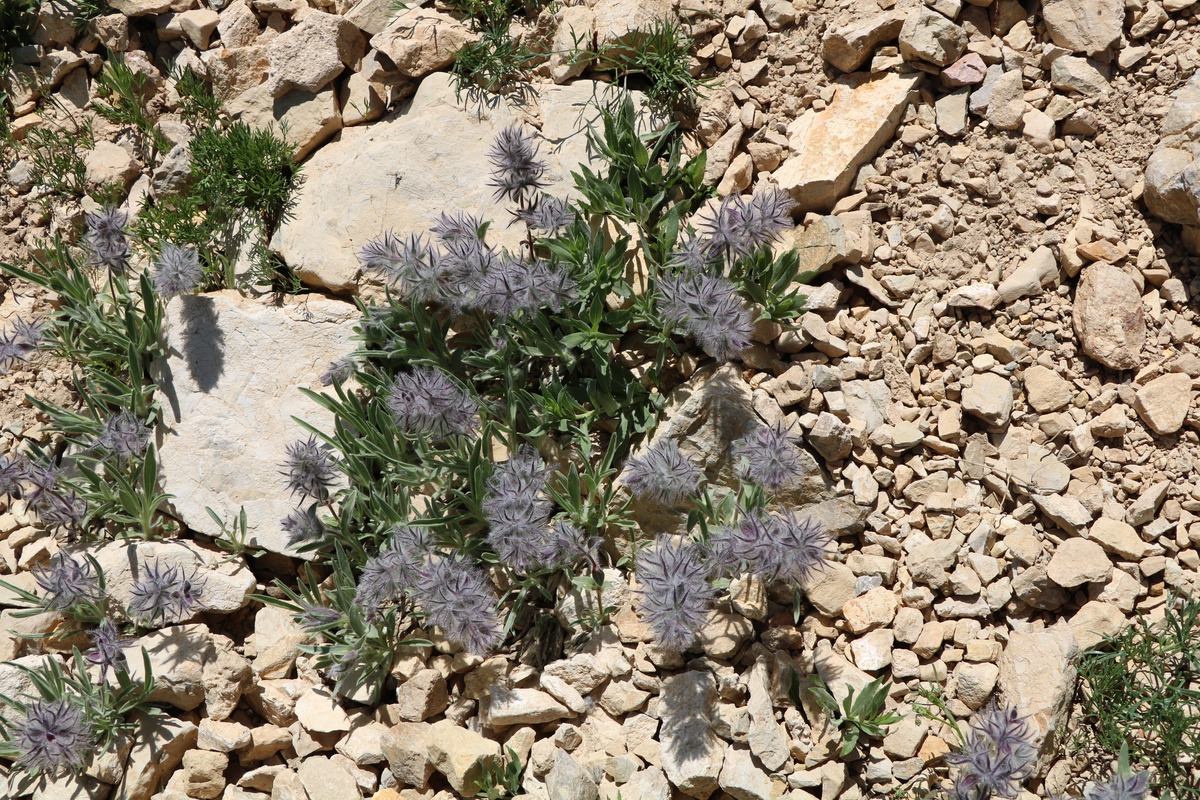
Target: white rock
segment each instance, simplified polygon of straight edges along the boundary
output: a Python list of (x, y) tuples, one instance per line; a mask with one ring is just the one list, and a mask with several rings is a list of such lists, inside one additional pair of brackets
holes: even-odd
[(226, 103), (226, 110), (232, 117), (253, 127), (270, 129), (295, 147), (294, 160), (301, 160), (342, 128), (342, 120), (334, 87), (330, 86), (314, 94), (300, 89), (291, 90), (276, 98), (271, 98), (269, 86), (264, 83), (252, 87)]
[(428, 749), (431, 765), (447, 779), (453, 789), (461, 795), (474, 795), (480, 784), (485, 766), (494, 762), (500, 756), (500, 745), (476, 732), (462, 727), (451, 720), (444, 718), (429, 727)]
[(216, 649), (208, 626), (201, 624), (175, 625), (151, 632), (129, 643), (123, 650), (131, 678), (138, 682), (144, 678), (143, 649), (148, 656), (155, 686), (150, 698), (151, 702), (166, 702), (183, 711), (192, 711), (204, 702), (206, 691), (203, 666), (216, 658)]
[(661, 747), (662, 767), (673, 786), (690, 797), (704, 800), (717, 789), (725, 752), (724, 744), (713, 731), (711, 716), (716, 698), (715, 682), (709, 672), (689, 671), (669, 677), (663, 681), (659, 707), (662, 718), (659, 740)]
[(223, 519), (232, 522), (244, 507), (248, 518), (248, 544), (287, 554), (297, 553), (279, 523), (295, 506), (278, 471), (288, 445), (302, 437), (303, 430), (290, 419), (294, 415), (324, 429), (331, 429), (331, 416), (297, 390), (300, 385), (319, 389), (319, 378), (331, 362), (351, 352), (357, 309), (348, 304), (311, 295), (279, 308), (231, 291), (176, 298), (168, 304), (165, 323), (168, 355), (155, 364), (166, 429), (159, 452), (163, 484), (174, 496), (174, 509), (192, 529), (217, 538), (221, 532), (205, 510), (210, 507)]
[(1100, 545), (1092, 541), (1079, 538), (1068, 538), (1059, 545), (1047, 566), (1047, 575), (1057, 584), (1065, 588), (1070, 588), (1091, 582), (1100, 583), (1108, 580), (1112, 573), (1113, 568), (1111, 562)]
[(773, 176), (777, 184), (790, 192), (802, 210), (828, 210), (847, 192), (857, 172), (894, 133), (916, 85), (916, 78), (889, 72), (878, 77), (846, 76), (838, 80), (832, 102), (824, 110), (808, 112), (788, 126), (789, 142), (793, 155), (778, 168)]
[(1006, 426), (1009, 422), (1013, 405), (1013, 389), (1010, 381), (993, 373), (975, 374), (971, 386), (962, 390), (962, 409), (976, 417), (991, 427), (998, 428)]
[(394, 19), (385, 29), (371, 39), (371, 45), (387, 55), (396, 66), (401, 75), (411, 78), (423, 77), (452, 63), (465, 45), (479, 38), (464, 25), (446, 13), (417, 7), (410, 10)]
[(1080, 651), (1073, 634), (1065, 620), (1061, 620), (1046, 630), (1032, 632), (1012, 631), (999, 663), (1000, 703), (1014, 706), (1018, 714), (1033, 726), (1039, 746), (1044, 768), (1066, 730), (1066, 717), (1074, 694), (1077, 673), (1075, 663)]
[(1084, 269), (1076, 289), (1072, 314), (1074, 330), (1084, 353), (1104, 365), (1116, 370), (1131, 370), (1141, 363), (1140, 353), (1146, 338), (1145, 314), (1137, 286), (1132, 278), (1120, 268), (1103, 262), (1096, 262)]
[(1125, 8), (1121, 0), (1044, 0), (1042, 11), (1047, 30), (1055, 44), (1070, 50), (1095, 55), (1105, 51), (1120, 38), (1124, 24)]
[(1182, 428), (1192, 401), (1192, 380), (1186, 373), (1167, 373), (1152, 380), (1137, 390), (1135, 397), (1134, 407), (1139, 416), (1151, 430), (1160, 435), (1174, 434)]
[(968, 36), (965, 30), (937, 12), (924, 6), (919, 6), (908, 14), (899, 35), (899, 50), (907, 60), (917, 60), (944, 67), (955, 61), (965, 51)]
[(1055, 370), (1039, 365), (1034, 365), (1025, 370), (1023, 378), (1026, 398), (1030, 406), (1036, 411), (1043, 413), (1059, 411), (1070, 403), (1073, 397), (1072, 385), (1058, 375)]
[(308, 12), (300, 23), (272, 39), (269, 46), (269, 71), (266, 89), (272, 97), (279, 97), (294, 89), (313, 94), (323, 89), (348, 66), (361, 59), (366, 49), (360, 31), (344, 17), (313, 9)]

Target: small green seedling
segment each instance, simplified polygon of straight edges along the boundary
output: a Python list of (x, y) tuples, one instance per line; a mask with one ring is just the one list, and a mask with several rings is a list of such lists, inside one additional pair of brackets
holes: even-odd
[[(828, 716), (830, 723), (842, 733), (842, 742), (839, 757), (844, 758), (854, 750), (861, 738), (882, 738), (886, 733), (886, 727), (900, 720), (901, 716), (894, 712), (884, 712), (884, 705), (891, 685), (877, 678), (865, 686), (856, 698), (854, 688), (850, 687), (840, 707), (832, 692), (818, 674), (808, 678), (808, 689)], [(789, 694), (794, 704), (800, 707), (800, 681), (798, 673), (793, 671)]]

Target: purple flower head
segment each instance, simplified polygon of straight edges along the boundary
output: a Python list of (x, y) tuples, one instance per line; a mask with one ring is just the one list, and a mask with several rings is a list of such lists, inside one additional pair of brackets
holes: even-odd
[(62, 468), (47, 463), (25, 460), (22, 478), (28, 485), (24, 493), (26, 503), (39, 514), (60, 496), (57, 487), (59, 478), (63, 472)]
[(48, 564), (38, 566), (33, 571), (35, 581), (45, 594), (43, 604), (45, 608), (57, 611), (65, 611), (78, 604), (98, 601), (101, 596), (99, 582), (90, 562), (86, 560), (78, 560), (61, 550), (51, 558)]
[(546, 235), (553, 235), (563, 228), (570, 226), (574, 222), (575, 217), (566, 200), (543, 194), (533, 206), (516, 210), (517, 217), (526, 223), (534, 232)]
[(411, 292), (415, 277), (428, 272), (433, 257), (431, 249), (421, 236), (413, 234), (403, 240), (398, 239), (393, 232), (389, 231), (378, 238), (370, 241), (360, 248), (357, 255), (364, 270), (378, 273), (382, 279), (407, 294)]
[(318, 515), (317, 505), (315, 503), (307, 509), (297, 508), (281, 521), (281, 528), (288, 536), (288, 542), (290, 546), (294, 546), (323, 540), (327, 532), (326, 527)]
[(719, 256), (712, 247), (710, 241), (700, 235), (692, 235), (680, 244), (678, 249), (671, 254), (669, 263), (678, 270), (687, 273), (707, 274), (719, 265)]
[(781, 581), (792, 585), (804, 583), (815, 573), (823, 569), (832, 545), (832, 536), (812, 520), (800, 520), (794, 511), (789, 510), (779, 514), (768, 514), (758, 511), (745, 513), (736, 525), (719, 528), (712, 533), (709, 543), (711, 566), (719, 574), (734, 574), (744, 570), (760, 576), (766, 581)]
[(109, 417), (102, 426), (102, 431), (95, 444), (96, 449), (106, 452), (118, 461), (124, 462), (141, 456), (145, 453), (151, 434), (151, 429), (133, 414), (125, 410), (121, 410)]
[(1013, 707), (1003, 708), (993, 706), (978, 712), (971, 721), (962, 752), (946, 754), (946, 762), (958, 768), (958, 778), (955, 788), (956, 797), (960, 800), (987, 800), (992, 797), (1015, 798), (1020, 791), (1022, 782), (1033, 774), (1037, 753), (1029, 725)]
[(87, 660), (91, 663), (99, 665), (103, 668), (116, 668), (124, 665), (127, 661), (123, 650), (128, 641), (122, 638), (116, 625), (109, 619), (105, 617), (95, 629), (89, 632), (89, 636), (92, 640), (93, 648), (87, 655)]
[(13, 323), (13, 327), (10, 331), (0, 332), (0, 375), (5, 374), (18, 363), (26, 362), (40, 345), (44, 336), (44, 324), (37, 322), (29, 322), (21, 318), (16, 318)]
[(730, 360), (749, 348), (752, 329), (751, 318), (733, 284), (723, 276), (692, 272), (681, 272), (676, 274), (663, 276), (659, 282), (659, 309), (664, 319), (692, 338), (710, 356), (719, 360)]
[(163, 298), (171, 298), (178, 295), (189, 294), (199, 286), (203, 277), (203, 273), (198, 254), (195, 249), (165, 244), (154, 265), (153, 283), (156, 291)]
[(662, 505), (673, 506), (697, 492), (702, 475), (698, 466), (682, 454), (675, 439), (666, 439), (638, 456), (629, 458), (626, 468), (624, 481), (632, 494)]
[(317, 632), (342, 620), (342, 615), (339, 611), (325, 606), (306, 603), (301, 603), (302, 610), (295, 618), (296, 622), (308, 632)]
[(804, 470), (803, 456), (798, 445), (798, 440), (780, 423), (770, 426), (759, 426), (735, 441), (732, 446), (732, 456), (737, 474), (744, 481), (761, 486), (772, 491), (777, 491), (802, 475)]
[(482, 218), (460, 211), (452, 214), (441, 212), (437, 221), (430, 229), (440, 242), (447, 245), (458, 242), (470, 243), (483, 241), (487, 225)]
[(443, 440), (453, 435), (469, 435), (478, 425), (478, 403), (455, 381), (442, 370), (425, 366), (419, 366), (397, 376), (387, 399), (387, 404), (399, 429), (407, 434)]
[(736, 257), (743, 257), (751, 254), (760, 248), (770, 245), (785, 230), (793, 226), (791, 214), (795, 204), (787, 192), (776, 187), (766, 187), (756, 192), (748, 202), (740, 195), (730, 195), (721, 202), (712, 218), (704, 224), (709, 246), (718, 254), (729, 253)]
[(21, 484), (26, 478), (28, 462), (23, 456), (0, 456), (0, 497), (4, 497), (10, 500), (21, 495)]
[(88, 264), (103, 267), (115, 274), (125, 274), (129, 266), (130, 243), (125, 228), (128, 218), (127, 213), (114, 207), (108, 207), (97, 213), (85, 214), (85, 228), (84, 241), (88, 249)]
[(600, 551), (603, 540), (598, 536), (587, 536), (583, 530), (566, 520), (555, 520), (550, 526), (543, 547), (542, 561), (544, 566), (552, 568), (563, 568), (573, 566), (582, 562), (593, 570), (600, 569)]
[(639, 607), (642, 615), (650, 626), (659, 645), (672, 650), (684, 651), (692, 645), (705, 621), (716, 592), (708, 581), (709, 571), (701, 559), (699, 548), (694, 545), (667, 541), (661, 541), (642, 550), (637, 557), (636, 573), (639, 583)]
[(486, 655), (503, 641), (503, 628), (496, 609), (498, 599), (485, 573), (461, 558), (433, 558), (422, 572), (416, 591), (417, 600), (428, 624), (439, 627), (448, 640), (459, 645), (470, 654)]
[(38, 505), (37, 510), (39, 518), (44, 525), (51, 528), (56, 527), (75, 529), (81, 528), (87, 516), (88, 508), (86, 501), (73, 492), (69, 493), (59, 493), (55, 492), (44, 495)]
[(322, 503), (328, 501), (331, 489), (336, 481), (337, 473), (336, 460), (328, 448), (320, 444), (315, 435), (310, 435), (307, 440), (299, 440), (288, 446), (286, 450), (287, 457), (282, 466), (282, 473), (287, 479), (287, 486), (293, 493)]
[(546, 536), (552, 504), (542, 496), (550, 471), (539, 455), (531, 447), (523, 446), (514, 451), (508, 460), (496, 466), (487, 483), (488, 494), (483, 503), (483, 510), (489, 526), (487, 539), (502, 562), (519, 572), (525, 572), (541, 563), (543, 541)]
[(1142, 800), (1148, 792), (1150, 775), (1149, 770), (1130, 775), (1123, 775), (1115, 772), (1106, 782), (1096, 784), (1090, 792), (1085, 793), (1085, 800)]
[(336, 384), (343, 384), (353, 376), (357, 368), (357, 363), (353, 357), (345, 356), (330, 363), (326, 370), (319, 378), (321, 386), (330, 386)]
[(537, 158), (537, 144), (533, 135), (526, 132), (519, 123), (513, 123), (500, 132), (488, 153), (488, 158), (493, 167), (491, 185), (496, 188), (495, 198), (520, 201), (528, 192), (542, 187), (546, 164)]
[(64, 700), (49, 701), (37, 700), (27, 706), (24, 718), (15, 728), (13, 740), (21, 754), (14, 765), (38, 773), (57, 773), (61, 771), (80, 771), (90, 762), (93, 743), (93, 731), (80, 708)]
[(179, 567), (172, 565), (165, 566), (159, 560), (142, 564), (141, 574), (132, 587), (129, 608), (129, 615), (139, 621), (164, 625), (181, 621), (203, 608), (204, 581), (197, 573), (189, 574)]
[(374, 618), (382, 607), (412, 594), (417, 586), (432, 550), (432, 543), (426, 528), (408, 525), (400, 525), (393, 528), (389, 544), (376, 556), (368, 559), (360, 576), (354, 601), (357, 606), (363, 610), (368, 619)]

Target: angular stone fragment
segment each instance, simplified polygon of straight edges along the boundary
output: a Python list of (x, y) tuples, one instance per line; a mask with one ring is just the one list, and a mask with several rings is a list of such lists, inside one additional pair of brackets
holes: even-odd
[(1082, 651), (1089, 650), (1098, 646), (1107, 638), (1118, 634), (1128, 623), (1124, 613), (1115, 604), (1093, 600), (1082, 606), (1068, 622)]
[(490, 697), (487, 717), (490, 727), (499, 727), (518, 724), (539, 724), (571, 716), (571, 712), (547, 693), (536, 689), (524, 688), (503, 689), (499, 687), (493, 687)]
[(1117, 370), (1135, 369), (1141, 362), (1140, 353), (1146, 338), (1146, 322), (1140, 294), (1134, 280), (1121, 269), (1098, 261), (1084, 269), (1077, 285), (1072, 314), (1073, 327), (1084, 353), (1107, 367)]
[(661, 747), (662, 766), (672, 785), (689, 797), (705, 800), (718, 788), (718, 781), (725, 753), (725, 745), (713, 730), (711, 716), (716, 700), (715, 682), (709, 672), (689, 671), (669, 677), (663, 681), (660, 703), (662, 718), (659, 740)]
[(272, 39), (269, 48), (269, 73), (266, 87), (271, 96), (278, 97), (293, 89), (313, 94), (323, 89), (348, 66), (361, 59), (366, 49), (360, 31), (344, 17), (313, 9), (307, 13), (299, 24)]
[(168, 304), (166, 318), (167, 355), (155, 364), (166, 427), (159, 455), (163, 484), (173, 494), (175, 511), (194, 530), (218, 538), (222, 533), (205, 509), (212, 508), (221, 519), (232, 522), (244, 507), (248, 522), (247, 544), (281, 553), (297, 554), (279, 522), (295, 508), (279, 470), (287, 446), (306, 434), (290, 417), (294, 415), (324, 429), (331, 429), (331, 416), (297, 390), (298, 385), (319, 388), (319, 378), (331, 362), (353, 351), (353, 327), (359, 313), (353, 305), (314, 296), (278, 307), (230, 291), (175, 298)]
[(1107, 551), (1127, 560), (1139, 560), (1145, 553), (1146, 545), (1133, 527), (1125, 522), (1102, 517), (1092, 525), (1088, 535), (1089, 539), (1097, 543)]
[(747, 708), (750, 718), (748, 742), (751, 751), (769, 771), (774, 772), (780, 769), (790, 756), (788, 737), (783, 727), (775, 718), (770, 685), (769, 666), (765, 657), (759, 656), (748, 675), (749, 697)]
[(429, 9), (415, 8), (395, 18), (382, 32), (372, 37), (370, 44), (389, 57), (403, 76), (411, 78), (420, 78), (451, 64), (465, 45), (478, 39), (465, 25), (447, 14)]
[(906, 15), (902, 10), (892, 9), (879, 14), (828, 30), (822, 38), (822, 56), (842, 72), (854, 72), (868, 59), (877, 46), (897, 38), (904, 23)]
[(1071, 538), (1062, 542), (1056, 549), (1047, 567), (1047, 575), (1057, 584), (1065, 588), (1072, 588), (1085, 583), (1100, 583), (1108, 580), (1112, 573), (1112, 564), (1101, 546), (1092, 541), (1078, 538)]
[(342, 118), (339, 112), (336, 91), (331, 85), (314, 94), (300, 89), (285, 91), (280, 97), (272, 97), (265, 83), (250, 88), (227, 103), (226, 109), (231, 116), (255, 128), (271, 129), (295, 148), (294, 161), (302, 160), (318, 146), (339, 131), (342, 126)]
[(1070, 50), (1095, 55), (1105, 51), (1121, 37), (1126, 8), (1121, 0), (1043, 0), (1042, 11), (1047, 30), (1055, 44)]
[(1041, 756), (1039, 766), (1044, 770), (1066, 731), (1066, 718), (1075, 689), (1077, 671), (1075, 663), (1080, 650), (1072, 632), (1065, 620), (1061, 620), (1046, 630), (1031, 632), (1014, 631), (1010, 635), (999, 663), (1000, 703), (1014, 706), (1019, 715), (1029, 721), (1035, 732)]
[(1013, 403), (1013, 389), (1009, 380), (993, 373), (975, 374), (971, 386), (962, 390), (962, 404), (963, 410), (978, 418), (990, 427), (999, 428), (1007, 425), (1011, 416)]
[(963, 52), (967, 44), (967, 32), (961, 27), (956, 25), (941, 14), (924, 6), (920, 6), (910, 12), (899, 34), (899, 50), (907, 60), (923, 61), (938, 66), (947, 66), (956, 60)]
[(894, 133), (918, 79), (889, 72), (879, 76), (845, 76), (837, 81), (833, 101), (822, 111), (810, 111), (789, 125), (789, 142), (794, 155), (782, 164), (773, 176), (778, 185), (790, 192), (802, 211), (830, 209), (848, 190), (858, 170)]
[(473, 796), (479, 788), (486, 764), (494, 763), (501, 753), (499, 744), (474, 731), (462, 727), (452, 720), (445, 719), (437, 722), (429, 727), (428, 747), (430, 762), (436, 770), (446, 778), (454, 790), (462, 795)]
[(1025, 370), (1024, 383), (1026, 398), (1030, 406), (1037, 412), (1046, 413), (1058, 411), (1067, 406), (1072, 401), (1073, 393), (1071, 385), (1054, 370), (1040, 365), (1034, 365)]
[(256, 586), (255, 577), (239, 558), (205, 548), (191, 541), (180, 540), (170, 542), (124, 541), (107, 544), (91, 553), (105, 575), (105, 595), (128, 613), (134, 587), (147, 568), (156, 566), (161, 570), (177, 569), (180, 575), (193, 576), (201, 587), (202, 606), (186, 617), (173, 616), (168, 620), (173, 623), (182, 622), (200, 612), (232, 613), (249, 604), (249, 596)]
[(1193, 380), (1185, 373), (1167, 373), (1152, 380), (1137, 390), (1135, 397), (1134, 407), (1139, 416), (1151, 430), (1160, 435), (1168, 435), (1178, 432), (1183, 425), (1192, 401), (1191, 385)]
[(399, 781), (420, 790), (426, 786), (434, 770), (428, 747), (430, 725), (423, 723), (400, 723), (389, 730), (388, 734), (382, 738), (383, 752), (389, 767)]

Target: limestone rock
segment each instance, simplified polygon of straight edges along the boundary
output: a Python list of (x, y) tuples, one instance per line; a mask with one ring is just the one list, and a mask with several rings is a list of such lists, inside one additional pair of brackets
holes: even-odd
[(1040, 365), (1034, 365), (1025, 370), (1024, 377), (1025, 394), (1029, 404), (1036, 412), (1047, 413), (1058, 411), (1067, 406), (1072, 401), (1073, 393), (1071, 385), (1054, 370)]
[(1075, 663), (1080, 651), (1073, 633), (1064, 619), (1051, 627), (1037, 632), (1012, 631), (999, 662), (1000, 703), (1014, 706), (1019, 715), (1029, 721), (1035, 731), (1044, 770), (1047, 761), (1056, 751), (1060, 738), (1066, 730), (1066, 718), (1074, 692), (1077, 672)]
[(443, 712), (449, 704), (446, 681), (443, 675), (437, 669), (421, 669), (397, 688), (397, 715), (400, 719), (411, 722), (419, 722)]
[(917, 78), (889, 72), (878, 76), (845, 76), (837, 81), (835, 94), (829, 106), (821, 111), (810, 111), (789, 125), (789, 142), (794, 155), (782, 164), (773, 176), (779, 186), (789, 191), (802, 210), (829, 210), (848, 190), (858, 170), (894, 133), (917, 83)]
[[(182, 575), (193, 576), (201, 591), (203, 612), (230, 613), (245, 607), (256, 585), (255, 577), (239, 558), (204, 548), (193, 542), (185, 540), (161, 542), (123, 540), (106, 544), (92, 553), (104, 574), (106, 595), (128, 613), (134, 585), (149, 565), (164, 569), (176, 568)], [(173, 617), (167, 620), (172, 624), (186, 621), (202, 609), (186, 617)]]
[(599, 793), (598, 785), (579, 764), (575, 759), (562, 749), (556, 749), (554, 757), (554, 765), (545, 778), (546, 788), (550, 797), (566, 800), (597, 800)]
[(954, 677), (957, 688), (957, 696), (969, 709), (976, 710), (982, 707), (991, 695), (996, 685), (1000, 670), (997, 665), (990, 663), (976, 663), (962, 662), (955, 668)]
[(1134, 407), (1139, 416), (1151, 430), (1160, 435), (1168, 435), (1178, 432), (1182, 427), (1192, 401), (1191, 385), (1193, 380), (1185, 373), (1167, 373), (1152, 380), (1137, 390), (1135, 397)]
[(1106, 95), (1109, 89), (1109, 83), (1100, 72), (1085, 59), (1068, 56), (1064, 56), (1055, 60), (1051, 67), (1051, 81), (1054, 88), (1068, 93), (1089, 97), (1100, 97)]
[(1007, 425), (1011, 416), (1013, 404), (1013, 389), (1010, 381), (993, 373), (975, 374), (971, 386), (962, 390), (962, 404), (963, 410), (978, 418), (990, 427), (999, 428)]
[(1113, 569), (1111, 562), (1100, 545), (1092, 541), (1079, 538), (1068, 538), (1057, 547), (1047, 567), (1048, 576), (1057, 584), (1065, 588), (1072, 588), (1085, 583), (1108, 581)]
[(209, 8), (200, 8), (186, 11), (178, 15), (177, 19), (183, 32), (200, 51), (208, 48), (212, 34), (216, 30), (221, 18), (217, 12)]
[(1089, 539), (1097, 543), (1107, 551), (1121, 558), (1128, 560), (1139, 560), (1145, 554), (1146, 545), (1132, 526), (1122, 521), (1101, 517), (1092, 526), (1088, 535)]
[(773, 800), (779, 796), (783, 786), (782, 782), (775, 781), (760, 767), (756, 765), (750, 752), (742, 747), (730, 747), (726, 754), (719, 777), (719, 785), (724, 792), (737, 800)]
[(111, 0), (108, 4), (112, 9), (121, 13), (128, 17), (136, 17), (161, 14), (169, 10), (172, 4), (171, 0)]
[(856, 596), (856, 577), (851, 569), (839, 562), (828, 562), (823, 569), (809, 576), (803, 586), (807, 600), (823, 615), (829, 617), (838, 616), (845, 605)]
[(232, 521), (244, 507), (248, 520), (247, 543), (280, 553), (297, 554), (279, 522), (295, 507), (278, 472), (287, 446), (302, 436), (303, 430), (290, 419), (294, 415), (324, 429), (331, 429), (331, 416), (297, 390), (297, 386), (319, 387), (319, 377), (332, 361), (353, 351), (353, 329), (358, 311), (349, 304), (313, 296), (278, 307), (230, 291), (175, 298), (168, 304), (165, 323), (168, 354), (155, 365), (166, 430), (159, 450), (163, 484), (174, 496), (174, 509), (192, 529), (217, 538), (221, 532), (205, 510), (211, 507), (222, 519)]
[(1042, 9), (1044, 21), (1051, 38), (1055, 44), (1070, 50), (1094, 55), (1104, 52), (1120, 38), (1124, 24), (1125, 8), (1122, 0), (1043, 0)]
[[(1015, 130), (1020, 127), (1025, 110), (1024, 92), (1022, 74), (1019, 70), (1010, 70), (1001, 74), (991, 83), (985, 82), (984, 86), (976, 94), (987, 91), (988, 95), (986, 106), (985, 117), (991, 125), (1002, 130)], [(973, 94), (972, 103), (976, 99)]]
[(1054, 253), (1049, 247), (1040, 246), (998, 285), (997, 290), (1002, 300), (1007, 304), (1019, 298), (1039, 294), (1043, 287), (1058, 278), (1059, 272)]
[(672, 3), (668, 0), (599, 0), (593, 6), (596, 34), (599, 45), (622, 45), (635, 48), (642, 40), (643, 32), (649, 30), (657, 24), (672, 21), (675, 17)]
[[(478, 214), (491, 223), (489, 242), (516, 250), (522, 237), (518, 226), (509, 226), (510, 209), (495, 202), (486, 152), (497, 132), (518, 118), (516, 111), (504, 101), (485, 112), (460, 106), (448, 75), (440, 72), (423, 79), (413, 99), (396, 114), (372, 125), (344, 130), (339, 141), (322, 148), (305, 166), (305, 182), (295, 194), (295, 205), (272, 242), (272, 247), (306, 283), (340, 292), (355, 292), (360, 267), (355, 251), (391, 227), (400, 236), (427, 231), (442, 210)], [(582, 127), (595, 118), (594, 94), (605, 95), (601, 85), (581, 80), (568, 86), (540, 88), (538, 97), (544, 121), (540, 154), (550, 163), (545, 191), (561, 197), (573, 184), (569, 172), (588, 159)], [(327, 213), (329, 197), (339, 197), (338, 214)]]
[(759, 656), (748, 675), (749, 699), (747, 708), (750, 718), (748, 741), (750, 750), (769, 771), (774, 772), (780, 769), (790, 756), (788, 737), (784, 729), (775, 718), (770, 685), (769, 666), (765, 657)]
[(89, 185), (96, 186), (112, 183), (116, 183), (128, 188), (140, 174), (140, 167), (125, 148), (117, 144), (101, 140), (95, 143), (92, 149), (85, 153), (83, 159), (86, 172), (86, 178)]
[(310, 800), (317, 798), (324, 800), (360, 800), (361, 794), (354, 776), (348, 771), (340, 766), (337, 761), (340, 757), (330, 758), (318, 756), (311, 756), (301, 761), (298, 770), (299, 779)]
[(423, 723), (400, 723), (390, 729), (388, 733), (382, 740), (383, 753), (393, 774), (400, 782), (422, 790), (427, 784), (434, 770), (428, 747), (430, 725)]
[(272, 39), (269, 46), (269, 71), (266, 88), (271, 96), (278, 98), (294, 88), (313, 95), (322, 90), (348, 66), (361, 59), (365, 51), (365, 45), (358, 29), (344, 17), (313, 9), (307, 13), (300, 23)]
[(896, 613), (899, 602), (894, 592), (886, 587), (878, 586), (847, 602), (842, 609), (842, 615), (845, 619), (847, 628), (852, 634), (861, 634), (890, 624)]
[(197, 726), (193, 723), (163, 715), (149, 716), (136, 712), (133, 719), (134, 727), (131, 734), (134, 744), (126, 763), (124, 775), (113, 791), (112, 800), (148, 800), (180, 763), (184, 754), (194, 747), (197, 739)]
[(506, 690), (493, 686), (487, 716), (489, 726), (498, 728), (504, 726), (519, 724), (538, 724), (571, 716), (571, 711), (545, 692), (530, 688), (515, 688)]
[(906, 59), (922, 61), (944, 67), (958, 59), (967, 46), (967, 33), (963, 28), (955, 24), (939, 13), (926, 7), (919, 7), (908, 14), (899, 35), (899, 50)]
[(382, 31), (371, 39), (371, 45), (389, 57), (403, 76), (411, 78), (420, 78), (451, 64), (465, 45), (479, 38), (464, 25), (446, 13), (417, 7), (399, 16)]
[(474, 795), (483, 776), (485, 766), (499, 757), (501, 748), (498, 743), (460, 725), (452, 720), (444, 719), (429, 726), (428, 747), (430, 762), (434, 768), (445, 777), (455, 791), (462, 795)]
[(280, 96), (272, 98), (268, 84), (261, 84), (248, 89), (227, 103), (226, 110), (232, 117), (255, 128), (270, 129), (295, 147), (294, 160), (301, 160), (342, 128), (342, 118), (339, 112), (335, 88), (330, 86), (314, 94), (300, 89), (286, 91)]
[(672, 785), (688, 797), (705, 800), (717, 789), (725, 752), (724, 744), (714, 731), (711, 715), (716, 699), (716, 685), (709, 672), (689, 671), (668, 677), (663, 681), (659, 707), (662, 717), (659, 739), (661, 750), (662, 767)]
[(336, 698), (326, 689), (319, 687), (314, 687), (299, 698), (295, 706), (296, 717), (305, 730), (311, 733), (345, 733), (350, 731), (350, 718), (337, 702)]
[(842, 72), (854, 72), (865, 62), (879, 45), (897, 38), (905, 21), (905, 13), (896, 8), (879, 14), (828, 30), (822, 38), (822, 56)]
[(140, 680), (144, 677), (143, 649), (149, 657), (155, 687), (150, 697), (151, 702), (166, 702), (184, 711), (191, 711), (203, 703), (205, 698), (204, 665), (217, 657), (212, 635), (205, 624), (190, 624), (173, 626), (151, 632), (129, 643), (123, 650), (131, 679)]
[(1081, 607), (1068, 621), (1080, 649), (1085, 651), (1097, 647), (1107, 638), (1118, 634), (1128, 624), (1124, 612), (1114, 604), (1097, 600), (1092, 600)]
[(1141, 362), (1140, 353), (1146, 337), (1146, 325), (1141, 297), (1134, 280), (1119, 267), (1097, 261), (1084, 269), (1076, 289), (1072, 315), (1074, 330), (1084, 353), (1107, 367), (1117, 370), (1135, 369)]

